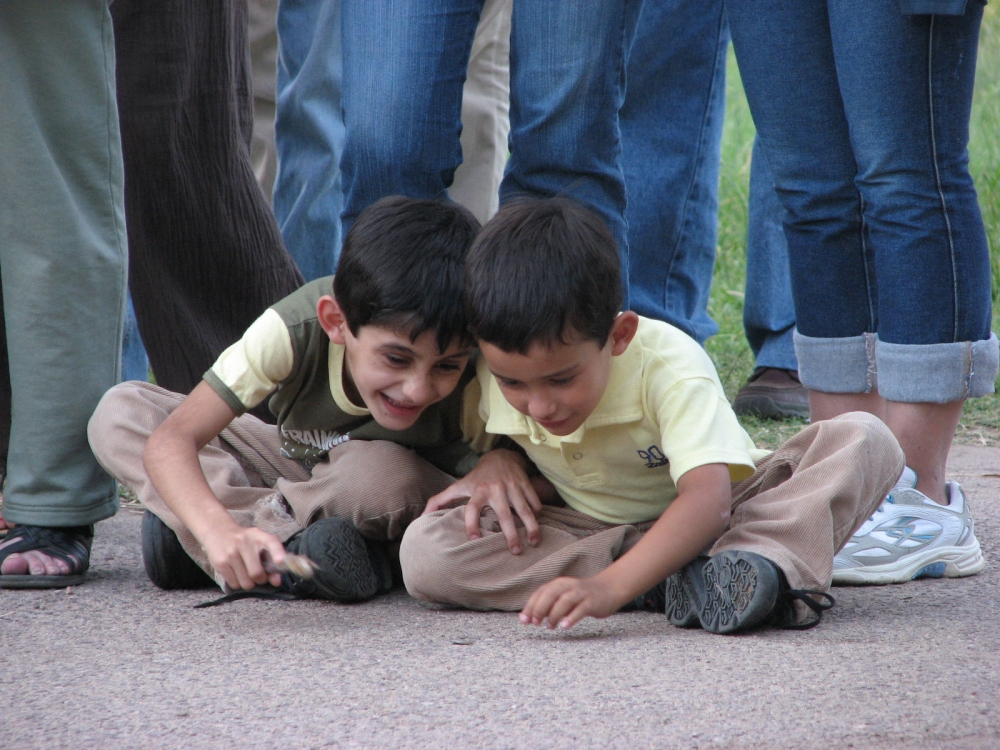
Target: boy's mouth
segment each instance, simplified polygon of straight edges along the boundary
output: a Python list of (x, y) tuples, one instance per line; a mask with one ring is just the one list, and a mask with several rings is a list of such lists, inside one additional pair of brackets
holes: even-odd
[(406, 405), (396, 401), (384, 393), (380, 392), (380, 395), (387, 410), (392, 415), (400, 417), (411, 417), (421, 412), (423, 407), (415, 405)]
[(551, 433), (555, 434), (554, 431), (565, 425), (569, 421), (569, 417), (559, 420), (550, 420), (548, 421), (538, 420), (538, 423), (545, 429)]

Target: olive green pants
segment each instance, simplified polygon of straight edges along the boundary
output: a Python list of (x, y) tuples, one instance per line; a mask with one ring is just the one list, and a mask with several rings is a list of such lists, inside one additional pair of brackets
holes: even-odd
[(2, 282), (3, 335), (0, 347), (0, 476), (5, 476), (3, 518), (22, 525), (63, 526), (88, 525), (116, 513), (117, 499), (113, 480), (100, 468), (87, 443), (86, 423), (104, 392), (119, 379), (127, 271), (127, 252), (123, 197), (124, 178), (115, 91), (115, 60), (111, 18), (106, 0), (1, 0), (0, 5), (0, 278)]

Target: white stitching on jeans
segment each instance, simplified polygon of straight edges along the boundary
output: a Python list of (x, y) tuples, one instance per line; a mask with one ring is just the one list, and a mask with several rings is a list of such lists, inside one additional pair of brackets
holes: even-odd
[(933, 43), (936, 17), (931, 15), (928, 37), (928, 61), (927, 65), (928, 87), (928, 109), (930, 125), (931, 144), (936, 186), (940, 200), (948, 238), (949, 249), (953, 282), (953, 341), (958, 341), (958, 306), (957, 273), (955, 265), (955, 255), (954, 242), (950, 220), (948, 214), (948, 208), (942, 186), (938, 164), (934, 110), (933, 63)]

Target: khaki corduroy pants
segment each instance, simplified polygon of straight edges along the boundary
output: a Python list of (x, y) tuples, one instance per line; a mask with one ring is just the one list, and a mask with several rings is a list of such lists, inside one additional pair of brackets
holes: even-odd
[[(403, 446), (387, 441), (347, 441), (331, 449), (328, 459), (316, 465), (311, 473), (297, 462), (281, 455), (278, 429), (248, 414), (238, 417), (198, 454), (210, 487), (235, 520), (243, 527), (256, 526), (284, 541), (310, 524), (327, 517), (339, 517), (351, 521), (366, 538), (387, 541), (398, 540), (407, 524), (421, 513), (428, 498), (443, 490), (455, 480)], [(89, 423), (88, 437), (99, 461), (112, 476), (135, 491), (143, 505), (162, 519), (177, 535), (186, 552), (214, 579), (215, 575), (200, 544), (163, 502), (143, 468), (142, 455), (147, 439), (185, 397), (147, 383), (133, 381), (120, 384), (105, 394)]]
[[(826, 590), (831, 585), (833, 558), (859, 526), (875, 511), (904, 468), (904, 455), (888, 428), (873, 415), (853, 413), (808, 426), (760, 462), (753, 476), (733, 486), (733, 509), (729, 529), (712, 545), (709, 555), (732, 549), (758, 553), (774, 562), (784, 573), (792, 588)], [(629, 550), (652, 524), (617, 525), (605, 523), (568, 508), (544, 508), (538, 518), (542, 536), (538, 547), (531, 547), (522, 535), (522, 554), (512, 555), (493, 512), (487, 509), (481, 520), (482, 538), (470, 542), (464, 527), (464, 505), (419, 518), (410, 525), (403, 538), (400, 555), (405, 584), (411, 595), (423, 601), (481, 610), (521, 610), (535, 589), (559, 576), (591, 577)]]

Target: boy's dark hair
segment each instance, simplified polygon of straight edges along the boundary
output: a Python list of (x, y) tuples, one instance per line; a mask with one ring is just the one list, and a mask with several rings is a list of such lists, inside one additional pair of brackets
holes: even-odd
[(566, 344), (571, 333), (604, 345), (623, 302), (620, 280), (620, 262), (616, 243), (603, 221), (595, 214), (567, 197), (540, 199), (519, 199), (505, 204), (480, 233), (466, 260), (465, 300), (470, 329), (477, 338), (503, 350), (525, 353), (534, 342), (550, 344), (556, 341)]
[(360, 214), (346, 236), (334, 280), (334, 294), (354, 335), (365, 325), (385, 326), (408, 332), (412, 341), (426, 330), (435, 330), (439, 351), (444, 352), (455, 338), (464, 343), (472, 343), (462, 303), (464, 264), (467, 253), (480, 228), (480, 224), (471, 212), (456, 203), (392, 196), (381, 199)]

